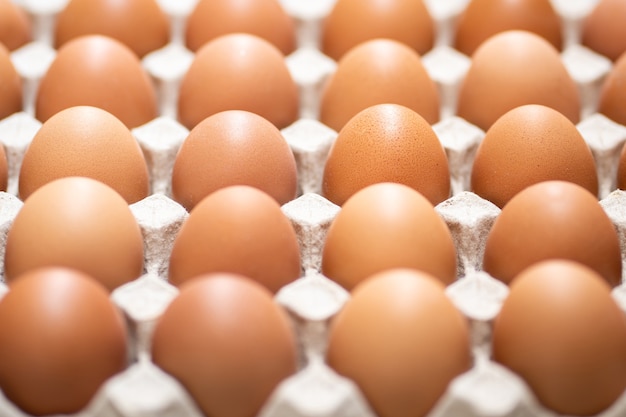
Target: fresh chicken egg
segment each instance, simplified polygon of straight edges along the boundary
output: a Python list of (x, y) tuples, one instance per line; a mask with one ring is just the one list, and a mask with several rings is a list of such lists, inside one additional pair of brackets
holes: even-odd
[(32, 24), (31, 19), (27, 13), (13, 0), (0, 0), (0, 43), (12, 51), (20, 47), (25, 45), (32, 40), (31, 32), (32, 30)]
[(606, 116), (615, 122), (622, 125), (626, 126), (626, 106), (624, 106), (624, 100), (626, 100), (626, 53), (624, 53), (614, 64), (610, 72), (604, 81), (600, 93), (598, 108), (598, 112)]
[(622, 0), (599, 0), (593, 9), (583, 20), (581, 32), (581, 44), (600, 54), (605, 56), (614, 61), (616, 61), (626, 50), (626, 26), (623, 24), (626, 19), (626, 3)]
[(3, 119), (17, 112), (22, 111), (23, 99), (22, 80), (11, 60), (10, 52), (4, 45), (0, 43), (0, 119)]

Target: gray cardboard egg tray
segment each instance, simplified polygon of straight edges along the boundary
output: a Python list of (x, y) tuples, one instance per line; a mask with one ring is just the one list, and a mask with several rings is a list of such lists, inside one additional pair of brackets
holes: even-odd
[[(299, 197), (281, 207), (297, 231), (302, 257), (302, 277), (279, 291), (275, 300), (288, 311), (298, 338), (302, 362), (299, 371), (279, 385), (258, 417), (376, 417), (355, 384), (332, 371), (323, 361), (330, 321), (349, 298), (349, 293), (320, 273), (322, 248), (327, 230), (340, 208), (320, 195), (324, 162), (338, 133), (316, 121), (321, 85), (337, 64), (317, 50), (321, 21), (331, 8), (335, 0), (281, 0), (287, 11), (297, 20), (299, 49), (285, 59), (301, 93), (301, 119), (282, 131), (296, 157), (299, 179)], [(87, 408), (75, 416), (177, 417), (202, 416), (181, 384), (151, 363), (149, 354), (151, 333), (159, 317), (179, 291), (166, 282), (169, 255), (176, 234), (189, 214), (171, 198), (170, 179), (174, 157), (189, 131), (176, 121), (177, 86), (194, 56), (182, 44), (185, 19), (197, 0), (158, 0), (173, 22), (172, 41), (168, 46), (145, 57), (143, 63), (159, 89), (161, 117), (132, 130), (145, 154), (151, 175), (152, 195), (130, 206), (141, 227), (145, 245), (145, 275), (113, 291), (111, 298), (128, 317), (132, 361), (126, 371), (108, 380)], [(489, 359), (491, 324), (508, 292), (508, 287), (481, 271), (485, 239), (500, 209), (468, 190), (472, 161), (485, 132), (454, 115), (456, 91), (471, 61), (450, 47), (455, 20), (469, 0), (426, 0), (439, 30), (436, 47), (421, 59), (437, 84), (442, 98), (442, 120), (433, 127), (447, 152), (452, 176), (452, 196), (435, 207), (448, 225), (453, 235), (459, 258), (458, 280), (447, 288), (447, 295), (470, 322), (475, 365), (454, 380), (428, 417), (467, 416), (484, 417), (557, 416), (539, 405), (526, 384), (517, 376)], [(578, 84), (584, 100), (583, 118), (578, 127), (593, 151), (601, 183), (599, 201), (616, 226), (626, 262), (626, 192), (615, 191), (617, 162), (626, 139), (626, 128), (594, 112), (599, 88), (612, 65), (609, 60), (577, 44), (579, 23), (598, 0), (552, 0), (563, 21), (567, 44), (561, 58)], [(0, 121), (0, 139), (8, 155), (10, 180), (7, 193), (0, 193), (0, 269), (3, 263), (6, 235), (22, 203), (16, 196), (19, 169), (24, 152), (41, 123), (33, 118), (33, 104), (38, 82), (55, 55), (50, 43), (55, 14), (68, 0), (18, 0), (35, 18), (35, 41), (13, 52), (12, 59), (25, 83), (25, 110)], [(0, 395), (0, 416), (23, 417), (27, 416)], [(626, 392), (601, 417), (626, 415)], [(626, 288), (622, 283), (612, 294), (626, 312)], [(0, 282), (0, 295), (8, 288)]]

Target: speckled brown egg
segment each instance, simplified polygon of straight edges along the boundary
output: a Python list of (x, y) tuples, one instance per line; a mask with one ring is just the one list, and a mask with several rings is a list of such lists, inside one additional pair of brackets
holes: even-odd
[(0, 0), (0, 43), (11, 51), (23, 46), (32, 40), (31, 32), (32, 28), (31, 20), (27, 13), (13, 0)]
[(224, 187), (207, 196), (196, 205), (181, 228), (174, 242), (169, 265), (169, 281), (175, 285), (179, 285), (202, 274), (214, 272), (226, 272), (240, 274), (251, 278), (260, 283), (273, 292), (277, 292), (282, 287), (300, 276), (300, 255), (297, 237), (289, 219), (282, 212), (279, 204), (271, 196), (256, 188), (243, 185)]
[(175, 199), (189, 211), (202, 199), (216, 190), (232, 185), (247, 185), (259, 188), (270, 195), (281, 205), (295, 199), (297, 190), (297, 176), (294, 155), (278, 129), (271, 123), (259, 115), (245, 111), (231, 110), (215, 114), (205, 119), (193, 128), (183, 143), (176, 157), (172, 175), (172, 194)]
[(490, 128), (478, 148), (471, 172), (471, 187), (475, 193), (502, 208), (512, 197), (530, 185), (546, 180), (560, 180), (573, 182), (585, 188), (594, 195), (598, 194), (598, 179), (594, 159), (589, 147), (575, 125), (558, 111), (542, 105), (524, 105), (511, 110), (499, 118)]
[(409, 268), (421, 270), (434, 276), (447, 285), (456, 279), (457, 265), (456, 250), (449, 230), (430, 202), (418, 192), (405, 185), (394, 183), (380, 183), (364, 187), (347, 200), (329, 228), (323, 249), (322, 266), (322, 273), (347, 289), (351, 290), (370, 275), (392, 268)]
[(101, 108), (113, 114), (130, 128), (137, 127), (157, 117), (157, 102), (155, 89), (147, 73), (142, 67), (138, 57), (126, 46), (120, 42), (102, 35), (84, 35), (69, 41), (59, 49), (56, 57), (41, 81), (36, 98), (36, 118), (44, 122), (53, 115), (66, 108), (81, 105), (88, 105)]
[(374, 39), (355, 46), (342, 57), (334, 74), (329, 78), (322, 93), (320, 109), (320, 121), (338, 132), (358, 112), (376, 104), (390, 103), (403, 105), (420, 114), (428, 123), (433, 124), (439, 120), (439, 98), (436, 86), (423, 65), (420, 57), (414, 50), (399, 42), (387, 39)]
[(54, 33), (55, 45), (57, 49), (68, 41), (81, 35), (99, 34), (109, 36), (125, 44), (141, 57), (150, 52), (165, 46), (169, 40), (170, 23), (168, 19), (157, 0), (112, 1), (108, 0), (71, 0), (58, 14)]
[(379, 104), (368, 108), (355, 115), (341, 130), (329, 153), (325, 166), (323, 180), (323, 195), (336, 204), (341, 205), (357, 191), (371, 184), (382, 182), (397, 182), (408, 186), (418, 191), (434, 205), (448, 198), (450, 193), (450, 176), (446, 154), (437, 136), (428, 122), (416, 112), (404, 106), (392, 104)]
[(288, 55), (296, 49), (296, 39), (295, 24), (292, 18), (286, 13), (279, 0), (239, 0), (235, 2), (231, 0), (199, 0), (186, 22), (186, 46), (193, 51), (200, 49), (205, 43), (223, 35), (234, 33), (247, 33), (261, 37), (278, 48), (283, 54)]
[(578, 185), (562, 181), (547, 181), (530, 186), (514, 196), (504, 208), (494, 223), (486, 241), (483, 263), (483, 269), (495, 278), (508, 283), (525, 268), (540, 261), (557, 258), (575, 261), (590, 267), (602, 276), (612, 287), (621, 284), (622, 265), (619, 239), (614, 226), (594, 195)]
[(22, 82), (20, 77), (11, 60), (9, 51), (0, 42), (0, 120), (22, 110), (23, 101), (22, 92)]
[(542, 405), (561, 415), (584, 416), (599, 415), (613, 404), (623, 393), (626, 388), (626, 317), (611, 295), (611, 289), (595, 271), (575, 262), (559, 260), (541, 262), (526, 269), (515, 278), (511, 285), (510, 292), (494, 322), (493, 335), (493, 359), (509, 368), (524, 379)]
[(81, 176), (93, 178), (108, 185), (118, 192), (130, 205), (148, 196), (149, 190), (148, 172), (142, 151), (128, 128), (116, 117), (104, 110), (88, 106), (77, 106), (60, 111), (45, 122), (35, 135), (24, 156), (19, 175), (19, 194), (22, 201), (43, 185), (55, 179), (70, 176)]
[(247, 34), (231, 34), (219, 37), (207, 43), (197, 51), (194, 60), (181, 83), (178, 104), (178, 116), (181, 123), (191, 129), (207, 117), (216, 113), (227, 110), (243, 110), (255, 113), (265, 118), (281, 129), (294, 122), (298, 118), (299, 106), (298, 89), (287, 67), (282, 53), (270, 43), (256, 36)]
[(467, 55), (472, 55), (481, 44), (490, 37), (498, 33), (508, 30), (524, 30), (535, 33), (548, 41), (559, 51), (562, 47), (562, 27), (560, 18), (552, 6), (550, 0), (472, 0), (460, 16), (456, 28), (454, 43), (455, 48)]
[(471, 65), (460, 87), (458, 100), (457, 115), (484, 130), (488, 129), (500, 116), (516, 107), (527, 104), (540, 104), (553, 108), (563, 114), (575, 124), (580, 120), (581, 102), (576, 84), (569, 74), (560, 57), (558, 50), (543, 38), (530, 32), (517, 30), (510, 30), (494, 35), (481, 44), (472, 57)]
[(338, 372), (356, 383), (377, 415), (381, 417), (421, 417), (427, 415), (446, 391), (452, 380), (469, 369), (471, 365), (470, 336), (467, 321), (446, 296), (443, 285), (431, 275), (413, 270), (395, 269), (373, 275), (353, 290), (352, 297), (332, 321), (326, 357), (328, 364)]
[(422, 0), (392, 0), (388, 1), (368, 0), (337, 0), (330, 12), (323, 22), (321, 37), (321, 51), (337, 61), (351, 48), (363, 42), (378, 38), (387, 38), (401, 42), (409, 46), (422, 56), (434, 46), (435, 31), (433, 20), (427, 8)]
[(84, 177), (65, 177), (45, 184), (28, 197), (15, 218), (7, 236), (4, 264), (6, 281), (10, 282), (20, 275), (36, 268), (48, 266), (62, 266), (77, 269), (95, 278), (110, 290), (139, 277), (143, 271), (143, 241), (141, 231), (126, 201), (110, 187), (96, 180)]
[(0, 302), (0, 387), (4, 395), (15, 405), (29, 415), (67, 415), (77, 413), (85, 408), (107, 380), (125, 369), (127, 361), (127, 340), (125, 323), (122, 316), (111, 301), (107, 290), (90, 276), (72, 269), (60, 268), (40, 268), (23, 274), (10, 285), (10, 289)]
[(626, 17), (626, 3), (621, 0), (599, 0), (593, 10), (587, 15), (583, 21), (581, 31), (581, 44), (600, 54), (605, 56), (614, 61), (618, 59), (626, 50), (626, 27), (624, 24)]
[(600, 93), (598, 108), (598, 112), (603, 114), (617, 123), (626, 126), (626, 106), (624, 106), (624, 100), (626, 100), (626, 52), (616, 62), (603, 83)]

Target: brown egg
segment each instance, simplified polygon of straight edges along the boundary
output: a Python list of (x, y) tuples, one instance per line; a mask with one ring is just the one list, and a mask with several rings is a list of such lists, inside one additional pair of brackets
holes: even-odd
[(604, 277), (610, 285), (615, 286), (621, 283), (622, 264), (619, 240), (613, 224), (600, 205), (596, 197), (580, 186), (569, 182), (559, 181), (547, 181), (530, 186), (512, 198), (499, 215), (492, 227), (487, 238), (482, 269), (503, 282), (508, 283), (525, 268), (539, 261), (556, 258), (568, 259), (588, 266)]
[(70, 176), (81, 176), (93, 178), (108, 185), (120, 193), (129, 204), (136, 202), (148, 196), (149, 192), (148, 172), (142, 151), (128, 128), (116, 117), (104, 110), (88, 106), (77, 106), (60, 111), (45, 122), (34, 137), (24, 156), (19, 177), (19, 197), (24, 200), (43, 185), (55, 179)]
[(550, 42), (558, 51), (563, 47), (561, 20), (549, 0), (471, 0), (464, 11), (460, 16), (457, 24), (454, 42), (454, 47), (466, 55), (472, 55), (481, 44), (490, 37), (498, 33), (509, 30), (524, 30), (535, 33)]
[(9, 291), (0, 302), (0, 387), (4, 395), (14, 404), (29, 415), (53, 415), (76, 413), (85, 408), (106, 380), (125, 369), (127, 361), (127, 343), (126, 328), (122, 316), (110, 300), (107, 290), (89, 276), (72, 269), (60, 268), (42, 268), (27, 272), (11, 283)]
[(377, 38), (388, 38), (404, 43), (421, 55), (429, 51), (434, 46), (435, 30), (433, 20), (422, 0), (392, 0), (388, 1), (368, 0), (338, 0), (326, 18), (322, 27), (321, 42), (321, 51), (337, 61), (351, 48), (363, 42)]
[(511, 109), (526, 104), (541, 104), (558, 110), (575, 124), (580, 120), (581, 104), (577, 87), (564, 65), (557, 50), (549, 43), (539, 36), (526, 31), (513, 30), (499, 33), (486, 40), (476, 51), (472, 57), (471, 65), (459, 91), (457, 115), (484, 130), (488, 129), (498, 118)]
[(609, 407), (626, 390), (626, 318), (611, 295), (611, 289), (599, 275), (585, 266), (569, 261), (558, 260), (541, 262), (521, 272), (511, 284), (510, 292), (495, 320), (493, 332), (493, 358), (524, 378), (540, 402), (560, 415), (575, 415), (586, 416), (597, 415)]
[[(17, 72), (11, 60), (9, 51), (0, 42), (0, 119), (3, 119), (13, 114), (22, 110), (23, 101), (22, 90), (22, 82), (20, 76)], [(2, 12), (0, 8), (0, 17)]]
[(419, 417), (427, 415), (446, 390), (452, 379), (469, 369), (471, 365), (469, 330), (466, 320), (447, 297), (443, 285), (430, 275), (419, 271), (396, 269), (374, 275), (355, 288), (350, 299), (333, 321), (330, 331), (327, 359), (328, 364), (340, 374), (349, 378), (357, 384), (378, 416), (383, 417)]
[(182, 124), (191, 129), (207, 117), (216, 113), (227, 110), (245, 110), (258, 114), (267, 119), (280, 129), (289, 125), (297, 119), (299, 108), (298, 89), (286, 65), (284, 57), (278, 49), (268, 42), (256, 36), (245, 34), (232, 34), (219, 37), (209, 42), (197, 51), (195, 58), (181, 83), (178, 104), (178, 115)]
[(434, 276), (447, 285), (456, 279), (457, 260), (455, 247), (449, 230), (430, 202), (418, 192), (407, 186), (395, 183), (378, 183), (364, 188), (356, 193), (345, 203), (329, 228), (323, 250), (322, 273), (349, 290), (371, 275), (392, 268), (409, 268), (421, 270)]
[(143, 243), (141, 231), (126, 201), (115, 190), (100, 182), (86, 177), (65, 177), (48, 183), (37, 190), (27, 199), (17, 215), (7, 235), (5, 259), (5, 277), (9, 283), (20, 275), (33, 269), (46, 266), (63, 266), (77, 269), (94, 277), (110, 290), (139, 277), (143, 270)]
[(507, 112), (494, 123), (487, 132), (477, 151), (471, 174), (471, 186), (475, 193), (502, 208), (514, 195), (531, 185), (542, 181), (555, 180), (571, 181), (585, 188), (594, 195), (598, 194), (598, 178), (593, 156), (587, 144), (575, 125), (558, 111), (542, 105), (523, 105)]
[(195, 126), (183, 143), (178, 153), (174, 164), (172, 178), (172, 194), (175, 199), (189, 211), (202, 199), (218, 189), (232, 185), (247, 185), (256, 187), (272, 196), (281, 205), (295, 199), (297, 190), (297, 180), (296, 165), (293, 153), (278, 128), (261, 116), (245, 111), (232, 110), (218, 113), (207, 118)]
[(436, 86), (423, 65), (419, 56), (414, 50), (399, 42), (386, 39), (375, 39), (358, 45), (345, 54), (339, 62), (336, 71), (328, 80), (321, 96), (320, 121), (338, 132), (357, 113), (375, 104), (393, 103), (403, 105), (419, 113), (428, 123), (433, 124), (439, 120), (439, 98)]
[(279, 383), (296, 371), (296, 343), (287, 315), (274, 301), (271, 293), (259, 284), (242, 276), (231, 274), (206, 274), (182, 286), (179, 295), (174, 299), (156, 325), (152, 343), (153, 362), (180, 381), (196, 402), (205, 415), (215, 417), (248, 417), (256, 415)]
[(620, 154), (620, 159), (619, 159), (617, 175), (617, 188), (621, 190), (626, 190), (626, 146), (622, 146), (622, 150)]
[(10, 50), (14, 50), (26, 44), (32, 40), (31, 34), (32, 28), (32, 23), (27, 13), (17, 5), (15, 1), (11, 0), (0, 0), (0, 43)]
[(74, 39), (68, 42), (59, 49), (55, 59), (41, 81), (36, 98), (36, 117), (43, 122), (58, 112), (69, 107), (84, 105), (99, 107), (110, 112), (130, 128), (144, 124), (157, 117), (157, 103), (155, 89), (147, 73), (142, 67), (138, 57), (125, 45), (111, 38), (100, 35), (86, 35)]
[(603, 114), (617, 123), (622, 125), (626, 125), (626, 109), (624, 105), (624, 100), (626, 100), (626, 69), (626, 53), (624, 53), (615, 63), (611, 71), (606, 78), (603, 83), (600, 94), (598, 108), (598, 112)]
[(618, 59), (626, 50), (626, 28), (623, 23), (626, 19), (626, 3), (622, 0), (599, 0), (594, 8), (583, 21), (581, 32), (581, 44), (591, 49), (596, 52), (605, 56), (614, 61)]
[(0, 191), (7, 191), (8, 179), (8, 163), (4, 146), (0, 145)]
[(235, 2), (231, 0), (199, 0), (188, 19), (186, 25), (186, 44), (189, 49), (196, 51), (209, 41), (220, 36), (232, 33), (247, 33), (258, 36), (271, 43), (286, 55), (296, 50), (296, 35), (294, 21), (286, 12), (278, 0), (239, 0)]
[(156, 0), (135, 0), (119, 2), (108, 0), (70, 0), (64, 9), (58, 14), (55, 29), (55, 45), (57, 49), (70, 40), (82, 35), (99, 34), (109, 36), (125, 44), (141, 57), (150, 52), (165, 46), (169, 40), (170, 22)]
[(357, 191), (371, 184), (382, 182), (397, 182), (411, 187), (418, 191), (434, 205), (448, 198), (450, 194), (450, 176), (446, 154), (436, 134), (426, 120), (417, 113), (404, 106), (392, 104), (380, 104), (368, 108), (358, 113), (343, 127), (331, 149), (325, 165), (323, 181), (323, 195), (336, 204), (341, 205)]
[(169, 265), (169, 281), (175, 285), (179, 285), (202, 274), (213, 272), (227, 272), (240, 274), (252, 278), (274, 292), (300, 276), (300, 254), (296, 234), (289, 220), (282, 212), (279, 204), (270, 196), (256, 188), (243, 185), (237, 185), (220, 189), (206, 197), (196, 205), (181, 228), (174, 242)]

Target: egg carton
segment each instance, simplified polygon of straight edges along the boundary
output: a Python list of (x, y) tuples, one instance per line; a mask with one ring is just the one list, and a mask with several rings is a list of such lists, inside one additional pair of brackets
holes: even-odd
[[(289, 313), (299, 344), (301, 362), (298, 372), (280, 384), (257, 417), (376, 417), (357, 386), (328, 367), (324, 361), (330, 322), (350, 297), (347, 291), (320, 273), (322, 250), (327, 230), (341, 208), (320, 195), (324, 163), (338, 133), (317, 121), (320, 93), (325, 80), (335, 70), (337, 63), (319, 51), (320, 24), (336, 0), (280, 0), (297, 23), (298, 49), (285, 60), (300, 90), (300, 119), (282, 131), (296, 158), (299, 182), (298, 198), (281, 207), (297, 233), (302, 259), (302, 277), (281, 289), (274, 298)], [(174, 159), (189, 130), (176, 121), (176, 103), (179, 84), (194, 56), (183, 44), (185, 20), (197, 0), (158, 0), (172, 22), (171, 43), (147, 56), (141, 61), (159, 89), (160, 117), (132, 130), (146, 157), (151, 179), (151, 195), (130, 206), (142, 230), (145, 249), (145, 274), (110, 294), (127, 319), (131, 343), (129, 367), (109, 380), (78, 417), (198, 417), (202, 415), (184, 388), (150, 361), (151, 334), (160, 316), (179, 291), (167, 282), (168, 261), (174, 239), (189, 213), (172, 199), (170, 180)], [(454, 24), (469, 0), (425, 1), (437, 25), (436, 47), (421, 58), (442, 95), (441, 121), (433, 126), (445, 149), (450, 164), (452, 196), (435, 207), (451, 231), (458, 254), (458, 280), (446, 288), (447, 295), (470, 322), (474, 363), (470, 370), (454, 379), (429, 416), (508, 417), (536, 416), (554, 417), (558, 415), (542, 407), (523, 380), (490, 359), (491, 325), (508, 293), (508, 287), (481, 270), (486, 237), (501, 209), (471, 192), (469, 180), (474, 156), (485, 132), (455, 115), (457, 90), (470, 64), (469, 58), (451, 47)], [(578, 44), (580, 21), (599, 0), (552, 0), (564, 23), (566, 38), (562, 59), (579, 87), (584, 104), (578, 128), (592, 150), (600, 178), (600, 203), (617, 228), (626, 272), (626, 192), (616, 190), (616, 169), (620, 151), (626, 140), (626, 128), (595, 112), (599, 88), (612, 66), (610, 61)], [(7, 232), (23, 203), (17, 198), (17, 181), (23, 155), (41, 123), (34, 118), (34, 97), (40, 80), (55, 56), (51, 35), (56, 13), (64, 7), (68, 0), (18, 0), (35, 19), (34, 41), (12, 53), (12, 60), (25, 83), (24, 110), (0, 121), (0, 140), (6, 149), (9, 168), (8, 192), (0, 193), (0, 271), (1, 277)], [(28, 417), (0, 394), (0, 416)], [(626, 415), (626, 392), (601, 417)], [(626, 311), (626, 287), (623, 283), (612, 292), (619, 305)], [(0, 283), (0, 295), (9, 290)]]

